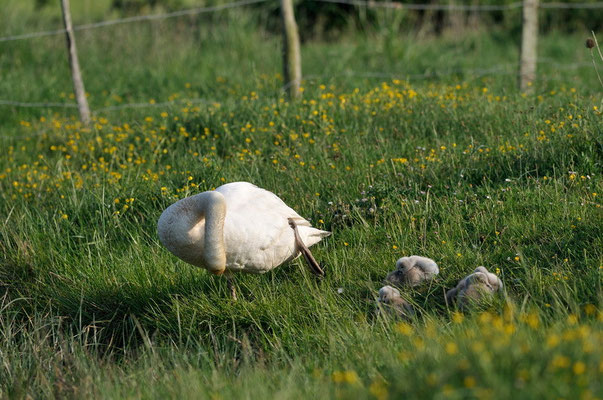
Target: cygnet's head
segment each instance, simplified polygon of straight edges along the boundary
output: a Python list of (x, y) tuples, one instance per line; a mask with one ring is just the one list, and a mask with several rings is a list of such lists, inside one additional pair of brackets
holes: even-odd
[(469, 275), (469, 276), (466, 282), (466, 286), (474, 285), (476, 284), (483, 285), (490, 289), (490, 290), (494, 291), (493, 287), (490, 285), (489, 280), (487, 273), (479, 272), (474, 272), (473, 274)]
[(378, 301), (387, 304), (391, 304), (393, 303), (394, 299), (400, 299), (401, 297), (400, 291), (392, 286), (386, 285), (379, 290), (379, 296)]
[(476, 272), (467, 277), (466, 284), (458, 293), (458, 307), (462, 310), (472, 305), (478, 304), (493, 296), (495, 291), (488, 281), (488, 276), (482, 272)]
[(480, 272), (488, 274), (487, 273), (489, 272), (484, 266), (480, 266), (478, 267), (473, 271), (476, 272)]
[(405, 300), (402, 297), (399, 290), (391, 286), (388, 285), (383, 287), (379, 291), (379, 297), (377, 301), (377, 306), (376, 310), (378, 313), (382, 313), (389, 316), (407, 318), (414, 314), (414, 308)]
[(474, 272), (480, 272), (486, 274), (489, 283), (495, 291), (497, 291), (501, 290), (503, 285), (502, 282), (499, 277), (495, 274), (490, 272), (483, 266), (480, 266), (476, 268)]
[(480, 266), (471, 274), (460, 280), (455, 288), (449, 290), (446, 294), (446, 299), (448, 303), (450, 303), (457, 298), (460, 307), (470, 299), (477, 300), (485, 295), (491, 295), (498, 291), (502, 287), (502, 283), (496, 275), (488, 272), (486, 268), (482, 266)]
[(396, 286), (402, 286), (406, 284), (406, 280), (404, 272), (400, 270), (397, 269), (387, 274), (384, 283), (389, 284)]
[(458, 290), (458, 286), (447, 291), (445, 295), (446, 301), (448, 303), (452, 303), (453, 301), (456, 297), (459, 289)]

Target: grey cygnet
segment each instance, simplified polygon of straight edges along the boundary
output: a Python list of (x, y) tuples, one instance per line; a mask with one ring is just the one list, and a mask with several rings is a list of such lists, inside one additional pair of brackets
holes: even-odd
[(414, 255), (409, 257), (403, 257), (397, 260), (395, 270), (387, 275), (385, 282), (397, 286), (407, 285), (412, 287), (417, 286), (424, 282), (432, 279), (439, 273), (439, 269), (434, 260), (424, 257)]
[(386, 285), (379, 290), (379, 297), (377, 300), (377, 311), (385, 313), (395, 317), (409, 317), (414, 314), (414, 310), (411, 304), (401, 297), (400, 291), (392, 286)]
[(500, 291), (503, 285), (501, 281), (496, 274), (490, 273), (485, 267), (481, 266), (474, 270), (474, 272), (461, 280), (456, 287), (450, 290), (446, 294), (446, 300), (450, 303), (455, 300), (460, 309), (465, 309), (471, 304), (490, 298), (496, 293)]

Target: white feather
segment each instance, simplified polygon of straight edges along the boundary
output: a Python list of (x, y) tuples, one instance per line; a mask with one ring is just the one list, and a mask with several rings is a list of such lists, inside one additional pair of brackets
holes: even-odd
[[(223, 218), (223, 249), (226, 258), (225, 265), (226, 271), (241, 271), (255, 273), (266, 272), (299, 255), (299, 249), (296, 247), (294, 233), (287, 220), (291, 218), (296, 222), (302, 240), (308, 248), (331, 233), (311, 227), (309, 222), (288, 206), (273, 193), (246, 182), (236, 182), (220, 186), (213, 192), (203, 192), (214, 193), (213, 197), (223, 197), (226, 212)], [(205, 216), (196, 209), (196, 203), (200, 203), (202, 194), (181, 200), (168, 207), (162, 214), (158, 223), (158, 232), (161, 242), (174, 254), (188, 263), (211, 270), (204, 254), (206, 242)]]

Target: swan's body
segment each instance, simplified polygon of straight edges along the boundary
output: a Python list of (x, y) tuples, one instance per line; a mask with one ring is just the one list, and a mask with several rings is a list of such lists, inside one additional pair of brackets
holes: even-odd
[(389, 273), (386, 278), (386, 282), (397, 286), (407, 285), (412, 286), (416, 286), (424, 282), (432, 279), (439, 273), (439, 269), (434, 260), (424, 257), (414, 255), (409, 257), (403, 257), (397, 260), (396, 265), (396, 270)]
[[(204, 268), (215, 274), (240, 271), (254, 273), (264, 273), (299, 255), (304, 243), (308, 248), (331, 233), (311, 227), (309, 222), (300, 216), (273, 193), (246, 182), (236, 182), (223, 185), (212, 191), (204, 192), (178, 201), (167, 208), (162, 214), (158, 222), (158, 234), (161, 242), (169, 251), (189, 264)], [(296, 229), (303, 244), (296, 241), (295, 233)]]

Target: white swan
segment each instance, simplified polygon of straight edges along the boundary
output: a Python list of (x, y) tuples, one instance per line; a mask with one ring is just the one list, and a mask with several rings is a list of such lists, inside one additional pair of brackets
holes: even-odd
[[(220, 186), (216, 189), (182, 199), (168, 207), (161, 215), (158, 222), (158, 235), (161, 242), (169, 251), (189, 264), (204, 268), (216, 275), (240, 271), (254, 273), (264, 273), (298, 256), (301, 251), (314, 273), (325, 274), (307, 249), (331, 233), (311, 227), (309, 222), (300, 216), (273, 193), (246, 182), (235, 182)], [(228, 281), (232, 296), (237, 299), (230, 278)]]

